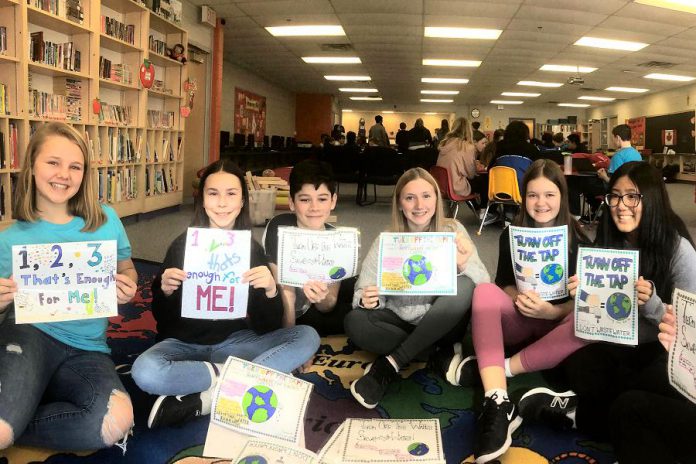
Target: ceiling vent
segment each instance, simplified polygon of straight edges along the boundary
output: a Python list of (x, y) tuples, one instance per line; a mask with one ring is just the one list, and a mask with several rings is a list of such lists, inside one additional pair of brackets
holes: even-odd
[(599, 91), (600, 89), (593, 88), (587, 87), (581, 87), (580, 90), (587, 91), (591, 91), (589, 92), (595, 91)]
[(546, 103), (553, 104), (557, 104), (561, 102), (557, 101), (549, 101)]
[(635, 65), (639, 67), (654, 68), (665, 68), (663, 69), (670, 68), (676, 66), (676, 64), (674, 63), (658, 61), (650, 61), (642, 63)]
[(352, 44), (348, 43), (332, 43), (328, 44), (321, 44), (320, 46), (321, 50), (326, 51), (350, 51), (354, 50)]

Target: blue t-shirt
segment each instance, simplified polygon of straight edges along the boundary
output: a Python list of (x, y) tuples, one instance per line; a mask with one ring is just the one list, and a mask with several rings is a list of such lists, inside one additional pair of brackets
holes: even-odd
[(608, 173), (612, 174), (620, 167), (625, 163), (633, 161), (642, 161), (642, 157), (636, 149), (632, 147), (625, 147), (617, 151), (611, 158)]
[[(33, 222), (18, 221), (0, 234), (0, 277), (7, 278), (12, 274), (11, 250), (13, 245), (71, 242), (102, 240), (117, 240), (117, 260), (121, 261), (131, 257), (131, 247), (124, 228), (117, 214), (111, 207), (102, 205), (103, 210), (107, 217), (107, 221), (103, 225), (93, 232), (85, 232), (81, 231), (85, 224), (82, 217), (74, 217), (68, 224), (55, 224), (40, 220)], [(70, 346), (89, 351), (111, 352), (106, 343), (106, 331), (108, 323), (106, 318), (50, 323), (38, 323), (33, 325), (40, 330), (54, 338)]]

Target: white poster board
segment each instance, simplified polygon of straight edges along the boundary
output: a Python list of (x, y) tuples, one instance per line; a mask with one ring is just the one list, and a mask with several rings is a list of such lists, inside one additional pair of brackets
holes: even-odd
[(377, 284), (381, 295), (455, 295), (457, 290), (457, 267), (456, 262), (457, 252), (454, 232), (429, 232), (425, 233), (381, 233), (379, 239), (379, 250)]
[(18, 287), (14, 298), (16, 323), (30, 323), (53, 322), (111, 317), (118, 314), (115, 276), (117, 271), (117, 245), (115, 240), (102, 241), (72, 242), (59, 243), (16, 245), (12, 247), (12, 260), (13, 278)]
[(183, 284), (181, 313), (182, 317), (197, 319), (238, 319), (246, 316), (249, 287), (248, 283), (242, 283), (242, 274), (250, 269), (250, 255), (251, 231), (229, 230), (202, 228), (188, 228), (187, 233), (184, 267), (187, 277)]
[(568, 259), (568, 230), (566, 225), (557, 227), (539, 228), (532, 228), (509, 226), (510, 251), (518, 292), (533, 290), (543, 299), (548, 301), (563, 298), (568, 295), (567, 287)]
[(691, 401), (696, 403), (696, 295), (679, 289), (675, 289), (672, 300), (676, 323), (676, 335), (669, 352), (668, 367), (668, 376), (671, 385)]
[(315, 280), (330, 283), (357, 275), (359, 252), (359, 231), (355, 228), (341, 228), (334, 230), (315, 231), (293, 227), (280, 227), (278, 231), (278, 254), (277, 259), (279, 276), (279, 280), (282, 285), (301, 287), (309, 280)]
[(630, 345), (638, 345), (638, 305), (635, 284), (639, 276), (639, 252), (635, 250), (588, 248), (580, 247), (578, 253), (577, 272), (579, 283), (575, 299), (575, 335), (586, 340), (597, 340)]
[(319, 462), (316, 454), (306, 449), (295, 446), (271, 442), (264, 440), (252, 439), (248, 439), (244, 447), (239, 454), (233, 461), (234, 463), (255, 464), (259, 464), (263, 463), (270, 464), (280, 463), (287, 464), (314, 464)]

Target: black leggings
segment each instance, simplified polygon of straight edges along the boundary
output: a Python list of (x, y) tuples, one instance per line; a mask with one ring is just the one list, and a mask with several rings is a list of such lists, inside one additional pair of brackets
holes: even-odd
[(352, 308), (352, 299), (354, 291), (354, 287), (357, 277), (342, 280), (341, 282), (336, 304), (332, 310), (327, 312), (320, 311), (313, 305), (301, 316), (296, 319), (296, 325), (307, 325), (313, 327), (321, 337), (331, 335), (344, 334), (344, 318)]
[(360, 348), (381, 355), (391, 355), (399, 366), (404, 366), (422, 352), (443, 339), (453, 343), (463, 338), (470, 311), (472, 296), (475, 284), (468, 276), (458, 276), (457, 281), (457, 295), (437, 297), (417, 326), (401, 320), (393, 311), (384, 308), (373, 310), (358, 308), (347, 314), (344, 323), (346, 332), (352, 341)]

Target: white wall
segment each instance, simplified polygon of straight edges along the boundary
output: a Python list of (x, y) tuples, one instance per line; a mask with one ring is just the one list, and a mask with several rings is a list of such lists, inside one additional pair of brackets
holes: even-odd
[(213, 29), (212, 27), (200, 23), (201, 7), (192, 4), (186, 0), (182, 0), (182, 12), (183, 14), (182, 27), (186, 29), (188, 33), (188, 38), (189, 42), (208, 52), (212, 51)]
[(679, 88), (668, 90), (640, 97), (628, 97), (630, 100), (624, 100), (596, 108), (592, 108), (588, 113), (589, 119), (600, 119), (615, 116), (617, 115), (619, 124), (624, 123), (625, 119), (643, 116), (654, 116), (678, 113), (693, 110), (696, 103), (696, 85), (690, 85)]
[(225, 60), (223, 70), (223, 94), (221, 124), (221, 130), (234, 133), (234, 110), (235, 86), (265, 97), (266, 97), (267, 118), (266, 135), (294, 136), (295, 130), (295, 94), (279, 87), (263, 79), (256, 75)]

